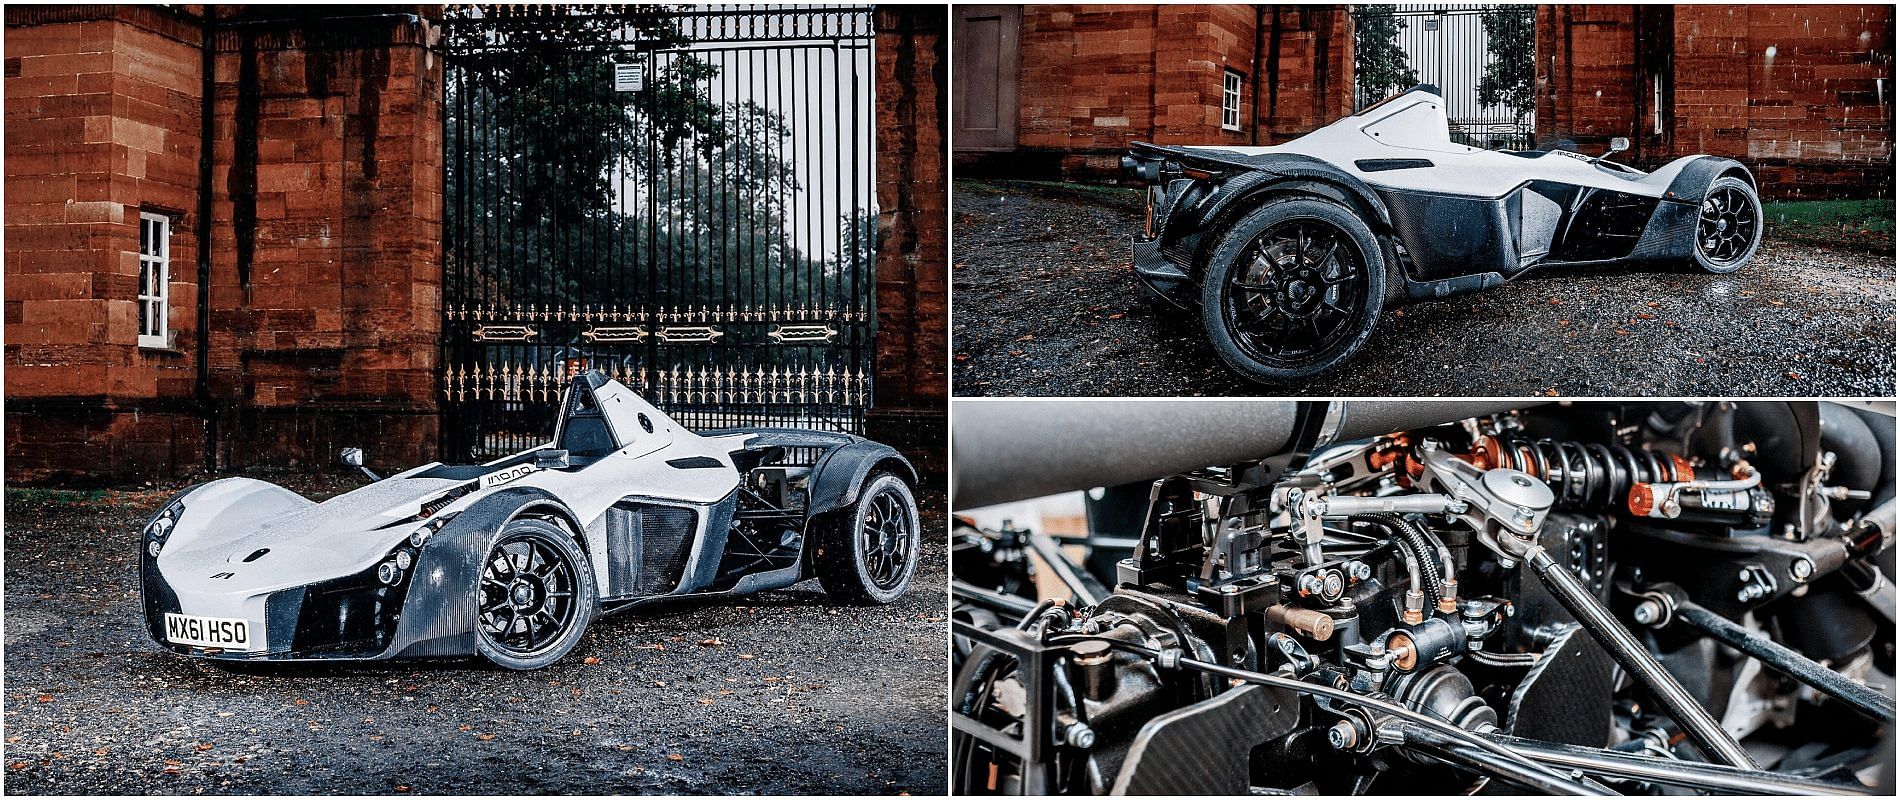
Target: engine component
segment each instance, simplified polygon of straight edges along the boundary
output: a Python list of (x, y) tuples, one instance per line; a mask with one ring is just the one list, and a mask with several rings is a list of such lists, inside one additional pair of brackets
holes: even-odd
[[(1298, 404), (1279, 451), (1154, 477), (1145, 508), (1089, 514), (1097, 531), (1140, 531), (1110, 576), (1067, 561), (1053, 542), (1017, 532), (1006, 535), (1062, 592), (1028, 606), (1028, 558), (966, 558), (978, 572), (956, 574), (953, 772), (957, 793), (1465, 793), (1497, 789), (1567, 794), (1667, 793), (1684, 786), (1757, 794), (1863, 794), (1893, 755), (1878, 743), (1893, 721), (1893, 629), (1890, 580), (1874, 563), (1891, 545), (1893, 492), (1866, 484), (1867, 475), (1893, 475), (1892, 437), (1835, 435), (1832, 446), (1874, 448), (1845, 458), (1823, 448), (1812, 404), (1587, 403), (1430, 418), (1413, 406), (1400, 427), (1345, 442), (1324, 435), (1332, 404)], [(1118, 452), (1139, 453), (1144, 441), (1117, 442)], [(1003, 534), (979, 531), (994, 551)]]

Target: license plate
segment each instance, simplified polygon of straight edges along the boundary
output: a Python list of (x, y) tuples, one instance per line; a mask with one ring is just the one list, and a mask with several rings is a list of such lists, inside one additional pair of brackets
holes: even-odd
[(165, 617), (166, 639), (172, 643), (246, 651), (251, 650), (251, 622), (241, 619), (216, 618), (167, 613)]

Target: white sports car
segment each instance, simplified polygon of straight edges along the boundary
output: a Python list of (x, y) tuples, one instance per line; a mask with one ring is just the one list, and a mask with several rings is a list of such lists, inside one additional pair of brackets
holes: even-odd
[(1486, 290), (1540, 266), (1621, 263), (1687, 263), (1717, 274), (1737, 271), (1753, 257), (1763, 234), (1761, 206), (1750, 170), (1735, 160), (1704, 155), (1679, 158), (1648, 173), (1606, 159), (1629, 144), (1618, 138), (1603, 158), (1562, 150), (1508, 152), (1485, 150), (1453, 142), (1439, 89), (1423, 84), (1284, 144), (1267, 147), (1167, 147), (1137, 142), (1122, 164), (1125, 173), (1149, 186), (1147, 230), (1134, 243), (1135, 272), (1155, 293), (1185, 308), (1198, 307), (1209, 339), (1224, 362), (1247, 378), (1267, 382), (1297, 379), (1334, 369), (1369, 339), (1384, 305)]
[(150, 634), (161, 646), (187, 656), (238, 660), (372, 659), (478, 655), (505, 668), (534, 670), (568, 654), (595, 616), (681, 595), (741, 595), (788, 586), (814, 574), (833, 599), (888, 604), (907, 590), (916, 569), (920, 532), (912, 466), (890, 446), (844, 434), (780, 428), (741, 428), (695, 435), (626, 387), (592, 370), (573, 379), (551, 443), (482, 465), (425, 464), (319, 503), (266, 481), (230, 477), (190, 487), (167, 503), (144, 527), (139, 545), (143, 598)]

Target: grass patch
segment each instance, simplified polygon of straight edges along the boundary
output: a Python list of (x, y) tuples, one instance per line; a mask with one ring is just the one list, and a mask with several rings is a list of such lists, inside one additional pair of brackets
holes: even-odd
[(1892, 199), (1868, 200), (1785, 201), (1764, 203), (1763, 212), (1770, 229), (1776, 238), (1876, 251), (1891, 251), (1894, 244), (1896, 202)]
[(5, 491), (8, 504), (18, 503), (46, 507), (65, 507), (88, 506), (102, 503), (107, 499), (108, 491), (104, 489), (89, 489), (79, 490), (36, 488), (7, 488)]
[(967, 179), (955, 181), (958, 189), (989, 195), (1010, 195), (1014, 196), (1033, 195), (1056, 198), (1097, 205), (1132, 209), (1139, 213), (1145, 202), (1142, 192), (1136, 188), (1094, 183), (1020, 180), (1014, 179)]

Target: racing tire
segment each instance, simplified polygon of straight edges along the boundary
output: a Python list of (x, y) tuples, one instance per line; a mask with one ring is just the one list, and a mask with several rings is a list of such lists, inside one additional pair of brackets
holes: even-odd
[(1699, 210), (1690, 249), (1691, 259), (1695, 266), (1710, 273), (1721, 274), (1733, 273), (1747, 264), (1759, 248), (1765, 228), (1760, 200), (1753, 186), (1743, 179), (1731, 175), (1719, 178), (1711, 183)]
[(476, 611), (475, 635), (478, 655), (496, 666), (512, 670), (534, 670), (550, 665), (573, 650), (597, 612), (598, 600), (592, 569), (575, 539), (559, 526), (540, 519), (520, 518), (503, 525), (484, 557), (482, 571), (475, 593)]
[(1387, 271), (1383, 248), (1366, 223), (1348, 208), (1326, 200), (1298, 195), (1269, 201), (1234, 225), (1215, 246), (1201, 279), (1201, 323), (1215, 351), (1230, 368), (1256, 382), (1278, 383), (1316, 376), (1339, 367), (1365, 345), (1376, 326), (1385, 302)]
[(889, 604), (906, 592), (915, 575), (921, 538), (921, 528), (917, 506), (908, 484), (891, 472), (876, 471), (867, 476), (852, 506), (826, 514), (814, 522), (812, 567), (828, 596), (835, 601), (860, 605)]

